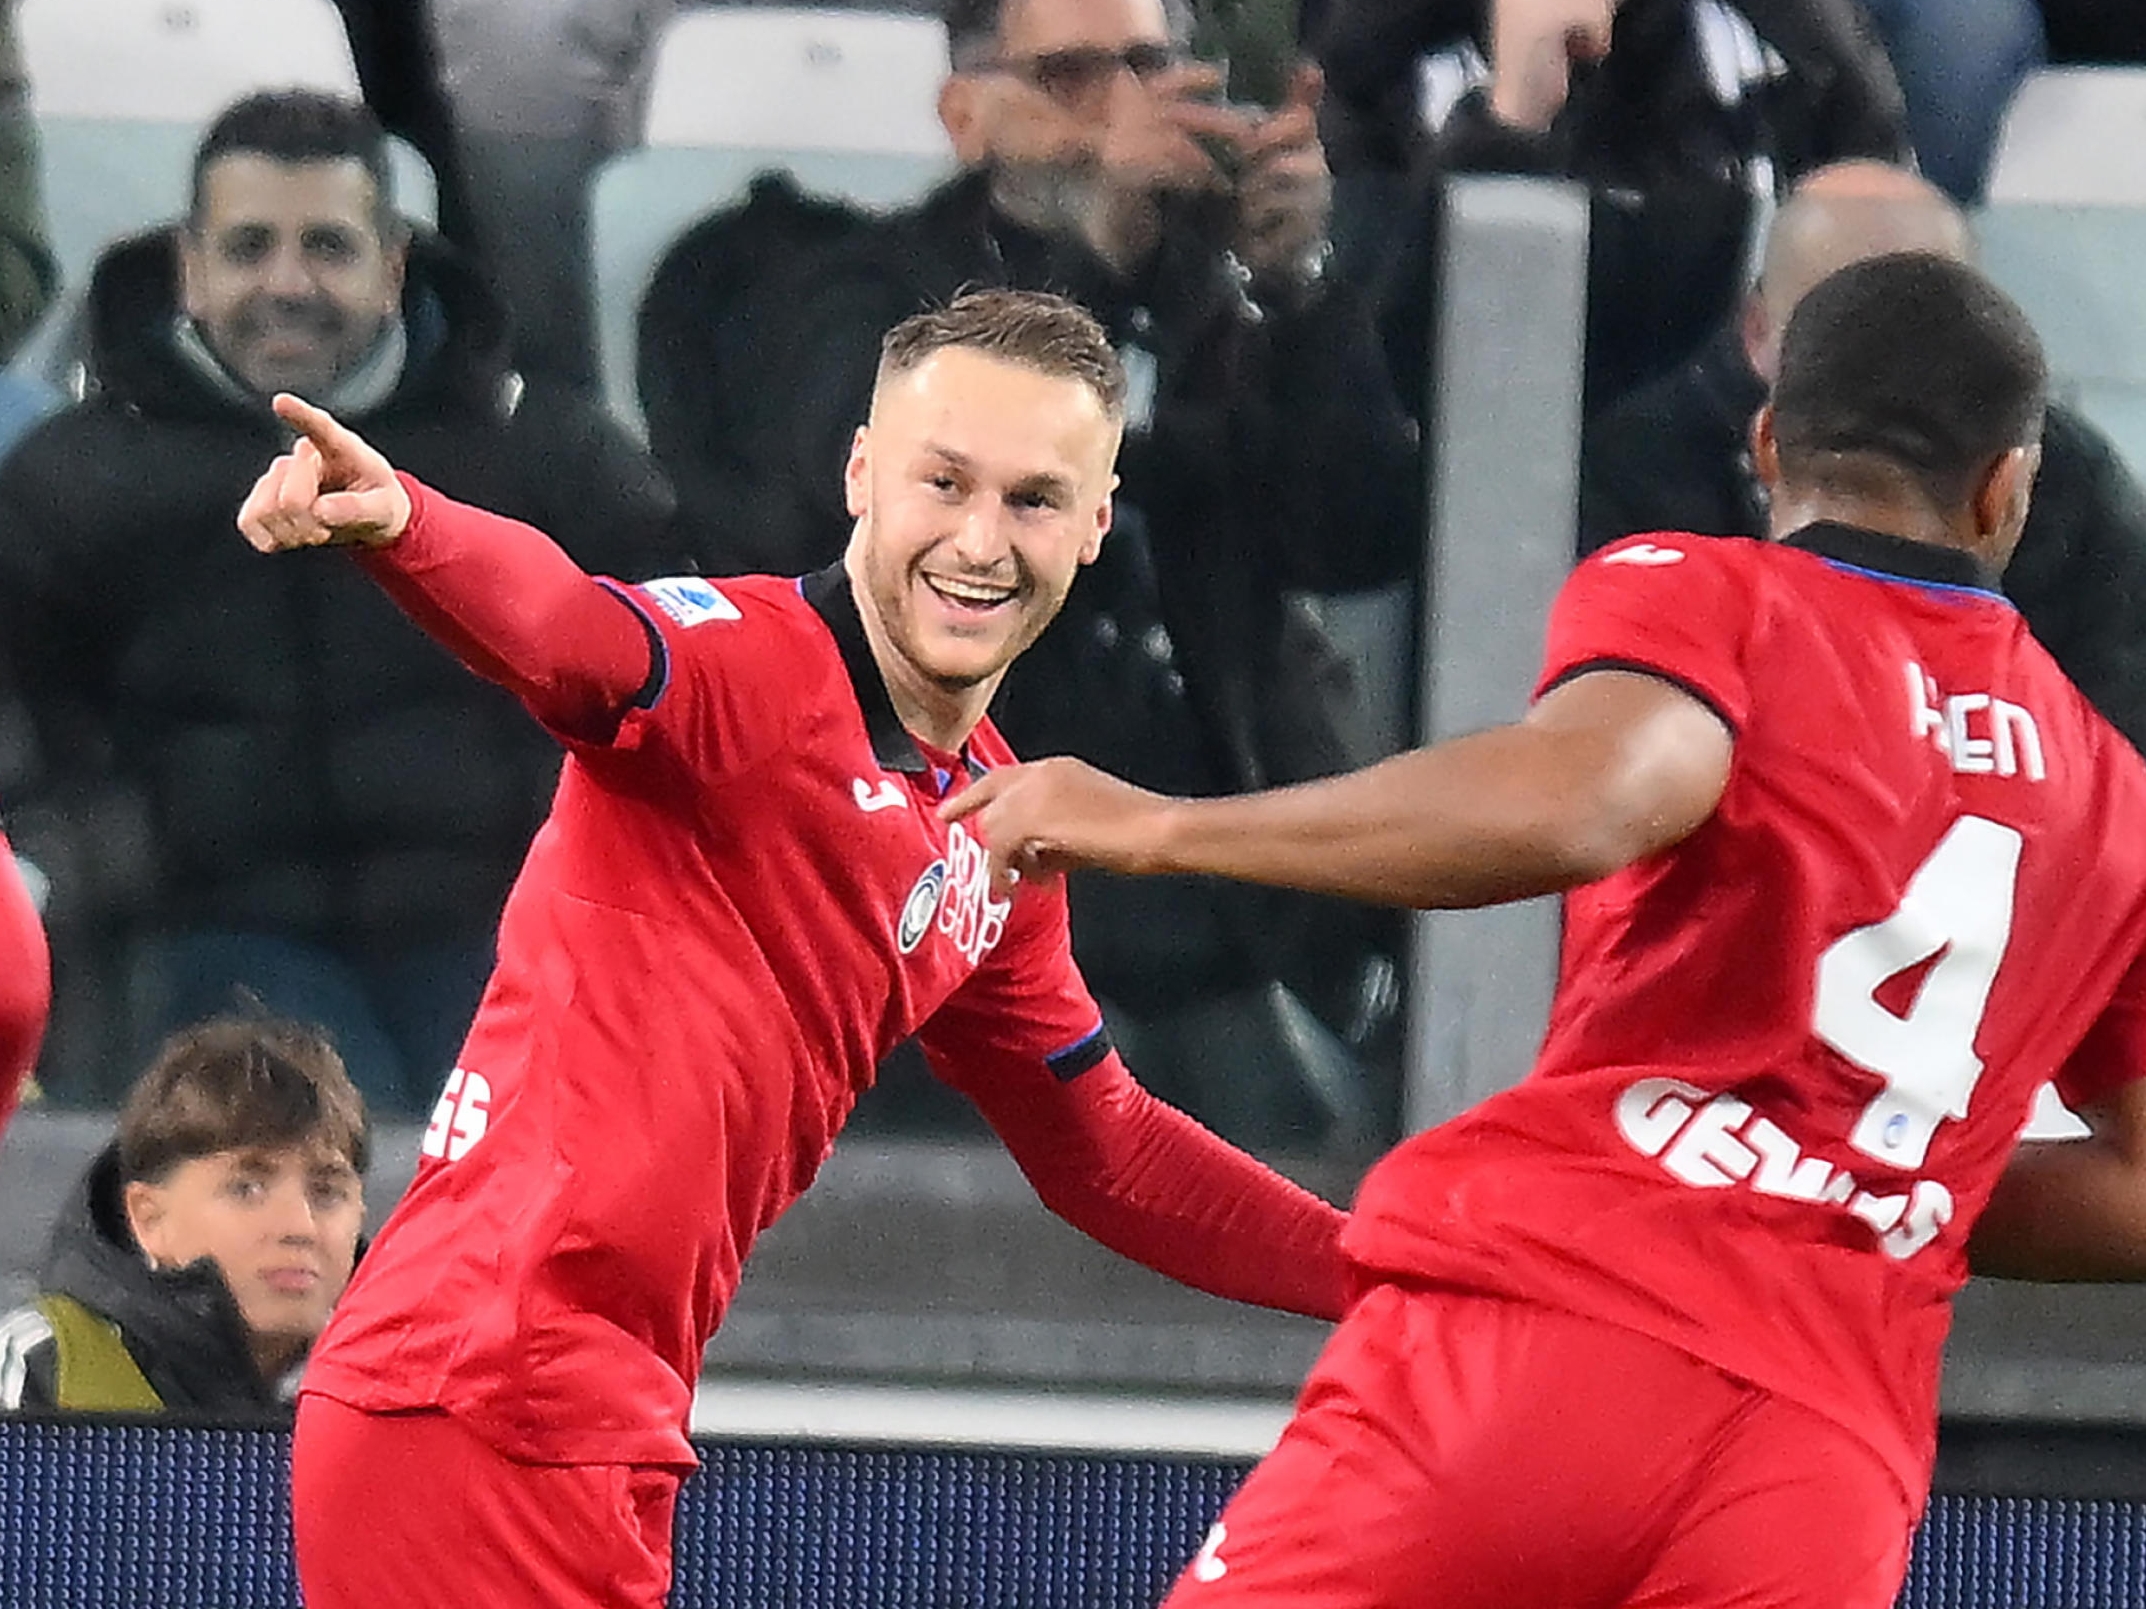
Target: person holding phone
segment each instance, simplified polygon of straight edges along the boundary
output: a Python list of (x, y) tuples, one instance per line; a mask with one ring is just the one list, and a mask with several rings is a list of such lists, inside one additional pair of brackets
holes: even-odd
[[(673, 400), (649, 410), (650, 443), (678, 487), (691, 541), (707, 573), (810, 570), (839, 554), (849, 524), (832, 476), (872, 386), (879, 330), (969, 284), (1059, 291), (1093, 309), (1129, 373), (1117, 535), (1029, 656), (1011, 670), (996, 714), (1023, 750), (1076, 754), (1182, 791), (1215, 794), (1330, 773), (1363, 756), (1349, 670), (1294, 593), (1360, 589), (1406, 578), (1419, 550), (1417, 450), (1357, 293), (1325, 270), (1330, 183), (1315, 125), (1318, 76), (1302, 71), (1277, 110), (1257, 114), (1222, 101), (1220, 70), (1193, 59), (1160, 0), (961, 0), (946, 16), (951, 66), (937, 104), (962, 171), (909, 210), (847, 230), (740, 301), (711, 277), (659, 274), (642, 315), (643, 397)], [(1150, 890), (1100, 882), (1074, 891), (1075, 938), (1091, 977), (1158, 1082), (1240, 1141), (1307, 1148), (1378, 1130), (1391, 1025), (1392, 924), (1331, 902), (1220, 895), (1187, 882)], [(1344, 1070), (1325, 1080), (1303, 1062), (1279, 985), (1334, 1031)], [(721, 397), (723, 425), (692, 426), (694, 397)]]

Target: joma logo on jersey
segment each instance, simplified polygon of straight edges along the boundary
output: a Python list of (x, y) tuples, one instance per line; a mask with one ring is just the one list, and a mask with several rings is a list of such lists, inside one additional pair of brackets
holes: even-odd
[(1633, 545), (1616, 549), (1604, 555), (1602, 563), (1652, 567), (1672, 565), (1683, 562), (1685, 555), (1681, 549), (1659, 546), (1650, 542), (1640, 542)]
[(491, 1091), (487, 1079), (481, 1074), (458, 1067), (452, 1071), (420, 1143), (420, 1154), (450, 1162), (459, 1160), (482, 1139), (488, 1126)]

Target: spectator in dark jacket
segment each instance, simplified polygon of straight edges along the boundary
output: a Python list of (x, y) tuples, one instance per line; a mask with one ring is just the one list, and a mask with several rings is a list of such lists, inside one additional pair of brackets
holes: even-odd
[(0, 1410), (186, 1411), (223, 1417), (275, 1412), (288, 1402), (299, 1369), (352, 1274), (364, 1212), (362, 1180), (370, 1155), (364, 1105), (331, 1045), (309, 1026), (263, 1018), (223, 1017), (173, 1034), (130, 1093), (111, 1144), (96, 1158), (55, 1224), (34, 1303), (0, 1319)]
[(1581, 180), (1591, 192), (1587, 393), (1594, 408), (1688, 356), (1734, 308), (1776, 196), (1803, 173), (1845, 157), (1909, 158), (1904, 107), (1889, 65), (1854, 0), (1336, 0), (1317, 49), (1347, 135), (1344, 197), (1362, 185), (1396, 220), (1384, 300), (1387, 341), (1410, 400), (1417, 398), (1435, 295), (1436, 196), (1445, 175), (1462, 172), (1532, 174)]
[[(1328, 179), (1314, 127), (1315, 77), (1300, 78), (1286, 106), (1262, 120), (1205, 99), (1217, 75), (1184, 59), (1158, 0), (1102, 11), (1071, 0), (965, 0), (948, 17), (953, 65), (939, 105), (963, 172), (911, 210), (854, 231), (782, 278), (781, 296), (760, 302), (760, 360), (741, 372), (711, 372), (702, 358), (712, 322), (740, 310), (706, 305), (679, 276), (658, 274), (666, 293), (644, 307), (642, 348), (669, 372), (641, 377), (647, 397), (718, 386), (759, 413), (775, 460), (758, 465), (758, 498), (686, 503), (706, 569), (804, 571), (836, 557), (849, 527), (835, 474), (871, 395), (879, 330), (971, 283), (1055, 290), (1088, 305), (1111, 333), (1134, 377), (1113, 535), (1058, 619), (1007, 680), (994, 716), (1024, 753), (1072, 752), (1178, 791), (1226, 792), (1322, 774), (1350, 764), (1353, 708), (1340, 660), (1292, 591), (1360, 588), (1410, 574), (1420, 542), (1413, 433), (1386, 380), (1362, 301), (1324, 273)], [(1213, 1101), (1170, 1085), (1184, 1013), (1226, 998), (1258, 1000), (1282, 976), (1342, 1027), (1384, 926), (1311, 903), (1098, 883), (1075, 891), (1076, 952), (1128, 1037), (1151, 1028), (1138, 1053), (1146, 1075), (1236, 1138), (1289, 1137), (1289, 1127), (1226, 1106), (1257, 1080), (1218, 1072)], [(649, 429), (683, 487), (697, 485), (696, 464), (736, 456), (743, 434), (692, 441), (652, 416)], [(1237, 1057), (1208, 1026), (1188, 1035), (1221, 1061)], [(1298, 1106), (1297, 1138), (1334, 1117)]]
[[(47, 1066), (58, 1095), (82, 1066), (113, 1065), (249, 987), (273, 1008), (329, 1025), (374, 1104), (389, 1113), (424, 1111), (449, 1066), (485, 975), (498, 908), (547, 797), (557, 759), (505, 697), (474, 683), (346, 565), (250, 566), (230, 531), (260, 460), (286, 438), (267, 401), (282, 388), (335, 404), (443, 488), (543, 524), (593, 570), (639, 576), (661, 568), (674, 504), (659, 471), (579, 395), (523, 382), (506, 364), (504, 323), (489, 292), (430, 238), (414, 238), (385, 207), (383, 137), (367, 112), (335, 98), (293, 91), (248, 99), (225, 113), (204, 138), (186, 224), (114, 247), (99, 263), (89, 297), (90, 397), (41, 424), (0, 467), (0, 598), (9, 671), (38, 729), (46, 782), (15, 822), (19, 847), (51, 875), (53, 941), (78, 940), (86, 972), (100, 936), (116, 940), (134, 1032), (127, 1047), (96, 1045), (93, 1009), (78, 997), (75, 1067)], [(83, 843), (84, 825), (131, 820), (146, 828)], [(69, 1033), (65, 985), (54, 1038)]]
[[(1748, 447), (1750, 421), (1764, 399), (1789, 313), (1802, 295), (1826, 275), (1863, 258), (1899, 250), (1935, 251), (1966, 260), (1973, 249), (1966, 221), (1941, 191), (1912, 173), (1880, 164), (1851, 162), (1807, 177), (1783, 208), (1769, 236), (1763, 271), (1738, 323), (1726, 328), (1682, 369), (1638, 391), (1589, 425), (1583, 454), (1580, 547), (1583, 553), (1631, 533), (1667, 530), (1756, 537), (1766, 531), (1765, 506)], [(2134, 744), (2146, 750), (2146, 495), (2111, 443), (2083, 417), (2059, 403), (2051, 405), (2043, 433), (2043, 455), (2024, 532), (2002, 582), (2030, 628), (2082, 691)]]

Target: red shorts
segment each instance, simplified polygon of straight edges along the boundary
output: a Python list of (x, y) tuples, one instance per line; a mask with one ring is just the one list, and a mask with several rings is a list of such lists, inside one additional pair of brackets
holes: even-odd
[(1531, 1305), (1463, 1293), (1376, 1287), (1353, 1308), (1311, 1374), (1281, 1442), (1247, 1479), (1166, 1601), (1165, 1609), (1432, 1605), (1450, 1609), (1891, 1609), (1902, 1585), (1918, 1511), (1878, 1455), (1830, 1421), (1630, 1331)]
[(373, 1414), (309, 1393), (299, 1405), (293, 1451), (292, 1500), (298, 1572), (306, 1609), (470, 1609), (663, 1609), (670, 1581), (672, 1520), (680, 1473), (674, 1469), (613, 1465), (532, 1465), (506, 1459), (444, 1412)]

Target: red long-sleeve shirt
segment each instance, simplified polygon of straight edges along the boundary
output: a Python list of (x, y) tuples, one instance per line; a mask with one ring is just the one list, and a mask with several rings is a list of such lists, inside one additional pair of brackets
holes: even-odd
[(499, 965), (427, 1138), (417, 1178), (376, 1241), (309, 1366), (307, 1388), (369, 1409), (445, 1406), (511, 1455), (543, 1461), (683, 1462), (691, 1386), (753, 1240), (809, 1183), (880, 1059), (914, 1033), (941, 1076), (973, 1098), (1051, 1208), (1114, 1249), (1213, 1293), (1328, 1317), (1345, 1301), (1337, 1212), (1145, 1093), (1123, 1069), (1072, 961), (1062, 891), (1038, 889), (1009, 904), (990, 896), (981, 846), (932, 808), (967, 772), (1012, 759), (987, 722), (958, 756), (924, 746), (898, 724), (840, 571), (794, 580), (676, 578), (629, 587), (591, 581), (539, 532), (450, 502), (413, 482), (414, 518), (401, 540), (363, 561), (407, 610), (475, 669), (513, 690), (569, 747), (559, 792), (503, 915)]
[(0, 834), (0, 1131), (5, 1129), (36, 1062), (48, 1014), (51, 988), (49, 953), (43, 928), (5, 836)]

